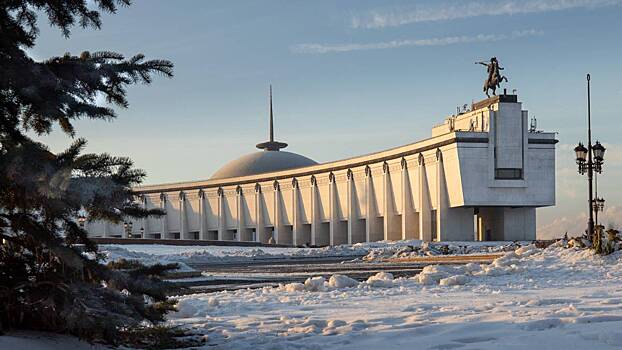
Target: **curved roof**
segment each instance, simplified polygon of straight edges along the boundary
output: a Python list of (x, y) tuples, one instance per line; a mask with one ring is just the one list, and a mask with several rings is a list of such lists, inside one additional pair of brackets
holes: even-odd
[(319, 164), (311, 159), (295, 153), (283, 151), (259, 151), (245, 155), (226, 164), (213, 174), (210, 179), (221, 179), (259, 174), (302, 167)]

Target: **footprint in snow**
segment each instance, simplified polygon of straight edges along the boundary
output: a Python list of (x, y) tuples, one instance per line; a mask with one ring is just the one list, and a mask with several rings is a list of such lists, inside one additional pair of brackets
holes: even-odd
[(467, 344), (459, 344), (454, 343), (450, 344), (441, 344), (433, 346), (428, 348), (430, 350), (450, 350), (460, 348), (465, 346)]
[(526, 322), (519, 325), (523, 330), (530, 331), (541, 331), (559, 327), (563, 325), (563, 321), (558, 318), (552, 318), (548, 319), (545, 319)]
[(622, 321), (622, 316), (612, 315), (598, 315), (594, 316), (589, 316), (579, 317), (574, 320), (575, 323), (583, 324), (592, 323), (613, 322), (617, 322)]
[(463, 338), (453, 339), (454, 342), (456, 342), (464, 344), (470, 344), (484, 342), (493, 341), (497, 339), (498, 338), (486, 336), (477, 336), (475, 337), (467, 337)]
[(568, 304), (579, 304), (583, 301), (576, 299), (564, 299), (554, 298), (552, 299), (540, 299), (532, 300), (528, 301), (525, 305), (530, 306), (547, 306), (551, 305)]

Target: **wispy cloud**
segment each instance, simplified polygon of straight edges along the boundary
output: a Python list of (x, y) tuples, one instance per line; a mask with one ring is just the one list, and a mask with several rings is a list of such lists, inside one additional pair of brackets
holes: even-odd
[(428, 5), (418, 6), (412, 10), (372, 11), (365, 15), (354, 15), (351, 20), (351, 28), (377, 28), (392, 27), (421, 22), (443, 21), (476, 17), (541, 13), (582, 8), (596, 8), (622, 5), (622, 0), (499, 0), (495, 1), (466, 1), (457, 3)]
[(515, 31), (509, 34), (480, 34), (472, 36), (456, 36), (422, 39), (412, 39), (394, 40), (382, 42), (364, 43), (330, 44), (307, 43), (295, 45), (290, 48), (292, 52), (303, 54), (315, 54), (338, 53), (365, 50), (373, 50), (392, 49), (406, 47), (443, 46), (458, 44), (491, 42), (531, 36), (543, 35), (542, 31), (534, 29), (529, 30)]
[[(565, 216), (554, 219), (553, 221), (549, 223), (537, 228), (537, 237), (540, 239), (544, 239), (561, 238), (567, 232), (570, 237), (574, 237), (579, 236), (583, 233), (587, 226), (587, 212), (582, 212), (571, 216)], [(620, 229), (622, 213), (622, 208), (614, 206), (610, 206), (605, 209), (605, 211), (599, 214), (599, 224), (604, 225), (606, 229), (611, 228)]]

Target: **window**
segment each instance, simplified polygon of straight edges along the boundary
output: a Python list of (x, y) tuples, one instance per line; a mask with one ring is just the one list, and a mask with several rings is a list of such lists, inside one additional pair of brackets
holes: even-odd
[(522, 179), (523, 177), (522, 169), (518, 168), (497, 168), (499, 169), (495, 169), (495, 179), (500, 179), (513, 180)]

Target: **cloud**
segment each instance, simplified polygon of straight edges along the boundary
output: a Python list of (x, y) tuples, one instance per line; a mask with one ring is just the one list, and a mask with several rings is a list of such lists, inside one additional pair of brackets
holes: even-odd
[(458, 44), (491, 42), (533, 36), (543, 35), (543, 31), (532, 29), (529, 30), (515, 31), (510, 34), (480, 34), (473, 36), (454, 36), (437, 38), (421, 39), (411, 39), (393, 40), (384, 42), (364, 43), (332, 44), (324, 44), (312, 43), (300, 44), (290, 47), (292, 52), (302, 54), (315, 54), (338, 53), (365, 50), (375, 50), (392, 49), (406, 47), (443, 46)]
[(366, 15), (351, 17), (351, 28), (364, 28), (373, 29), (398, 26), (423, 22), (444, 21), (484, 16), (493, 16), (527, 14), (550, 12), (582, 8), (598, 8), (622, 5), (622, 0), (504, 0), (498, 1), (472, 1), (453, 4), (440, 4), (429, 6), (421, 6), (411, 11), (397, 10), (384, 12), (372, 11)]
[[(537, 238), (542, 239), (561, 238), (567, 232), (570, 237), (581, 235), (586, 230), (588, 218), (586, 212), (582, 212), (582, 213), (568, 217), (568, 216), (557, 218), (548, 224), (542, 226), (537, 229)], [(612, 228), (620, 229), (622, 222), (622, 208), (614, 206), (605, 208), (605, 212), (599, 213), (599, 223), (607, 228), (614, 227)]]

